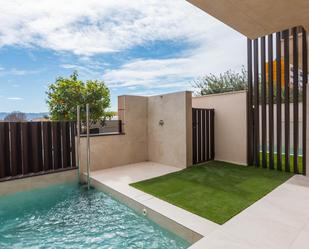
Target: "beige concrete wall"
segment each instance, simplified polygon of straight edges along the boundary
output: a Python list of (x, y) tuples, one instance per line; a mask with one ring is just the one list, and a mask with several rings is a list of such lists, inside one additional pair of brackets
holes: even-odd
[(65, 171), (38, 176), (29, 177), (21, 179), (19, 179), (8, 181), (0, 182), (0, 196), (12, 194), (18, 192), (31, 190), (41, 188), (47, 187), (51, 185), (67, 183), (76, 181), (77, 183), (77, 170), (67, 170), (69, 171)]
[(308, 102), (309, 98), (309, 88), (307, 88), (307, 116), (306, 114), (307, 121), (306, 126), (307, 124), (306, 131), (307, 131), (306, 134), (306, 152), (303, 153), (306, 153), (306, 172), (308, 177), (309, 173), (309, 120), (308, 122), (309, 118), (309, 100)]
[[(98, 170), (122, 165), (127, 164), (140, 162), (148, 160), (148, 152), (147, 141), (148, 133), (147, 125), (148, 99), (147, 97), (133, 96), (118, 96), (118, 113), (119, 117), (123, 122), (123, 135), (96, 136), (90, 137), (91, 159), (91, 170)], [(82, 171), (85, 171), (86, 159), (86, 138), (81, 138), (81, 165)]]
[[(302, 55), (303, 51), (302, 44), (302, 35), (300, 32), (298, 35), (298, 68), (302, 70), (303, 65), (303, 60)], [(290, 70), (291, 70), (290, 77), (291, 82), (293, 82), (293, 77), (292, 68), (293, 62), (293, 37), (294, 36), (290, 35), (289, 40), (289, 52)], [(284, 51), (284, 41), (282, 38), (281, 43), (281, 51)], [(307, 48), (309, 44), (308, 42), (309, 40), (309, 35), (307, 35)], [(299, 76), (299, 80), (302, 81), (302, 76)], [(309, 63), (307, 66), (307, 67), (309, 71)], [(309, 58), (309, 53), (308, 55), (308, 60)], [(283, 61), (283, 58), (282, 59)]]
[[(120, 96), (118, 100), (118, 109), (119, 119), (123, 120), (123, 135), (103, 136), (94, 136), (90, 138), (91, 156), (91, 171), (97, 170), (146, 161), (151, 161), (183, 168), (192, 164), (192, 99), (191, 92), (180, 92), (175, 93), (149, 97), (131, 96)], [(85, 173), (86, 165), (86, 138), (81, 138), (81, 168)], [(159, 125), (160, 120), (164, 120), (164, 126)]]
[[(298, 140), (300, 151), (299, 149), (299, 153), (302, 153), (302, 139), (303, 133), (302, 124), (303, 120), (302, 109), (303, 104), (300, 102), (298, 105), (298, 115), (299, 115), (298, 119), (298, 123), (299, 141)], [(293, 110), (294, 106), (291, 102), (289, 106), (290, 110), (290, 119), (289, 117), (290, 123), (290, 149), (292, 154), (293, 152), (293, 146), (294, 138), (293, 140), (294, 129), (293, 125), (294, 121), (294, 117)], [(277, 113), (277, 105), (275, 104), (273, 105), (274, 125), (274, 150), (276, 153), (277, 149), (277, 117), (276, 119)], [(285, 104), (281, 104), (281, 120), (282, 118), (281, 127), (286, 127), (285, 126)], [(259, 122), (260, 120), (260, 127), (262, 127), (262, 107), (260, 104), (259, 108), (260, 116)], [(281, 137), (282, 141), (285, 141), (285, 129), (283, 128), (281, 130)], [(266, 105), (266, 115), (267, 125), (268, 123), (269, 111), (269, 107), (270, 106)], [(268, 145), (269, 143), (269, 130), (268, 128), (266, 129), (267, 137), (266, 135), (267, 143)], [(260, 132), (260, 144), (262, 144), (262, 132)], [(282, 151), (284, 151), (284, 142), (282, 145)]]
[(186, 98), (187, 100), (187, 104), (186, 119), (187, 125), (186, 123), (187, 129), (186, 127), (187, 138), (187, 142), (186, 140), (187, 145), (186, 149), (187, 157), (187, 166), (191, 166), (193, 163), (193, 159), (192, 140), (192, 92), (187, 92)]
[[(148, 102), (148, 150), (149, 160), (152, 161), (183, 168), (192, 164), (191, 151), (191, 133), (192, 126), (191, 117), (192, 117), (191, 92), (180, 92), (169, 94), (149, 97)], [(161, 119), (164, 123), (162, 126), (159, 123)]]
[(244, 91), (230, 93), (216, 94), (199, 97), (194, 97), (192, 100), (192, 106), (196, 108), (215, 108), (215, 159), (245, 165), (247, 164), (247, 111), (246, 106), (247, 92)]

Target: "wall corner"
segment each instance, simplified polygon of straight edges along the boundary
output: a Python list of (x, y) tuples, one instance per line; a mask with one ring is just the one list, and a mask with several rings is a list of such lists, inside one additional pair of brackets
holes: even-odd
[(308, 102), (309, 94), (309, 89), (307, 86), (306, 93), (307, 97), (306, 100), (307, 98), (306, 109), (306, 116), (302, 118), (305, 119), (306, 119), (306, 151), (302, 153), (306, 153), (306, 172), (308, 176), (309, 168), (309, 145), (308, 147), (309, 141), (309, 124), (308, 120), (309, 114)]
[(192, 165), (193, 164), (192, 153), (192, 93), (191, 91), (187, 91), (185, 92), (186, 104), (186, 146), (186, 167), (188, 167)]

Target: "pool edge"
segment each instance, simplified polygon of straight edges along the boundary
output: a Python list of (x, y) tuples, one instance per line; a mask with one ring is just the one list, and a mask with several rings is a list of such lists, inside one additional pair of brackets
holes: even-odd
[(204, 236), (197, 232), (177, 222), (154, 210), (149, 206), (122, 193), (102, 183), (95, 179), (91, 178), (91, 186), (98, 190), (108, 194), (117, 200), (131, 208), (143, 216), (143, 211), (146, 209), (147, 213), (146, 217), (162, 227), (182, 238), (186, 240), (192, 245), (204, 237)]

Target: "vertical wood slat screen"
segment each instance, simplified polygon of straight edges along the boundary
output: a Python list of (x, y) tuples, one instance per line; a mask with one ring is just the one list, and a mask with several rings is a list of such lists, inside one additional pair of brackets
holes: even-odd
[[(298, 101), (293, 101), (293, 120), (299, 120), (299, 116), (298, 103), (299, 95), (298, 91), (299, 86), (298, 71), (299, 67), (298, 58), (298, 34), (297, 29), (295, 26), (292, 30), (293, 40), (293, 100), (297, 100)], [(293, 165), (298, 165), (298, 150), (299, 142), (298, 144), (299, 136), (299, 132), (298, 122), (294, 122), (293, 125), (293, 152), (294, 158)], [(294, 167), (294, 173), (299, 173), (299, 167), (297, 166), (298, 167)]]
[(289, 106), (290, 102), (290, 72), (289, 68), (290, 64), (289, 53), (289, 30), (282, 31), (284, 43), (284, 117), (285, 127), (284, 131), (285, 131), (284, 135), (285, 141), (284, 139), (285, 157), (285, 171), (289, 171), (290, 165), (290, 160), (289, 162), (290, 154), (290, 135), (289, 137), (290, 129), (290, 110)]
[(25, 177), (29, 175), (42, 174), (60, 170), (64, 170), (76, 167), (75, 150), (75, 142), (76, 126), (74, 122), (64, 122), (0, 122), (0, 181)]
[(193, 164), (196, 164), (212, 160), (214, 160), (215, 153), (214, 144), (215, 146), (214, 131), (215, 128), (214, 123), (214, 109), (210, 109), (192, 108), (192, 142)]
[[(269, 117), (268, 115), (269, 122), (269, 127), (268, 125), (269, 133), (269, 167), (270, 169), (274, 169), (274, 122), (274, 99), (273, 97), (269, 97)], [(273, 74), (274, 66), (273, 68), (273, 63), (269, 63), (268, 66), (268, 92), (269, 96), (274, 96), (274, 82), (273, 78), (274, 78)], [(273, 36), (272, 34), (268, 36), (268, 61), (273, 61)]]
[(281, 108), (282, 102), (281, 98), (282, 94), (282, 90), (281, 87), (282, 83), (281, 70), (282, 72), (281, 65), (281, 44), (281, 33), (277, 31), (276, 36), (276, 80), (277, 82), (276, 87), (277, 89), (276, 96), (281, 96), (276, 98), (277, 115), (277, 164), (277, 168), (278, 170), (282, 170), (282, 136), (281, 138), (282, 130), (282, 122), (281, 124), (282, 116), (282, 112)]
[[(252, 40), (248, 39), (247, 45), (248, 63), (248, 163), (272, 169), (283, 170), (290, 172), (306, 174), (306, 157), (305, 153), (306, 149), (306, 102), (307, 100), (306, 91), (308, 80), (308, 66), (307, 35), (305, 30), (301, 27), (294, 27), (294, 28)], [(302, 102), (302, 113), (299, 109)], [(303, 116), (300, 120), (300, 112)]]
[(261, 120), (262, 125), (261, 126), (261, 136), (262, 140), (261, 144), (262, 150), (262, 167), (265, 168), (267, 167), (266, 156), (266, 151), (267, 147), (266, 136), (267, 136), (266, 131), (267, 128), (266, 123), (266, 94), (267, 96), (266, 89), (266, 44), (265, 37), (262, 37), (261, 40), (261, 103), (262, 101), (261, 107), (262, 111)]
[[(304, 75), (308, 75), (308, 57), (307, 50), (308, 52), (307, 41), (307, 36), (306, 32), (303, 28), (302, 31), (302, 48), (303, 52), (302, 56), (303, 74)], [(303, 136), (302, 140), (303, 148), (303, 155), (302, 160), (303, 170), (303, 174), (306, 175), (306, 149), (307, 145), (306, 142), (306, 138), (307, 130), (306, 132), (307, 124), (307, 119), (303, 118), (303, 125), (302, 130)], [(303, 83), (302, 87), (303, 93), (303, 103), (307, 103), (307, 91), (308, 77), (303, 77)], [(303, 111), (302, 116), (307, 118), (307, 105), (305, 104), (303, 106)]]

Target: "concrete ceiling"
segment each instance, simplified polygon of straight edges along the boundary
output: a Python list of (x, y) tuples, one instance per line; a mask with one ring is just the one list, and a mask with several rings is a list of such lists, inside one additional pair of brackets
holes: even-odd
[(309, 33), (309, 0), (187, 0), (187, 1), (200, 8), (209, 14), (248, 37), (252, 39), (296, 26), (303, 26)]

